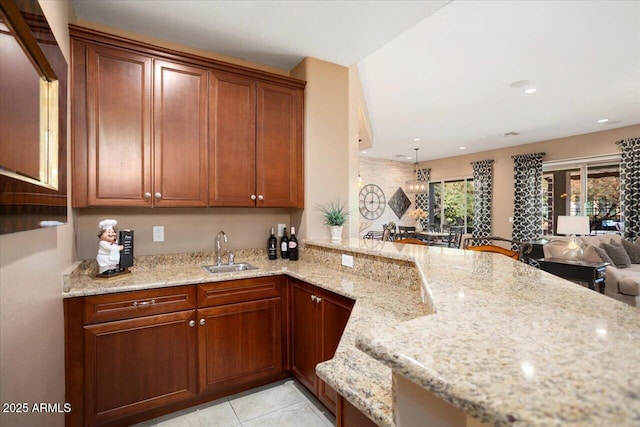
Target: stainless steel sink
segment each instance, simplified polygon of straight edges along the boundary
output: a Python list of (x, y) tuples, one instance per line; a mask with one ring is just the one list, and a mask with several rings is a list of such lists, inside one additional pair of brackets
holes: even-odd
[(213, 274), (225, 273), (245, 271), (250, 270), (258, 269), (259, 268), (247, 263), (236, 263), (238, 264), (226, 265), (225, 264), (219, 265), (208, 265), (202, 266), (206, 271)]

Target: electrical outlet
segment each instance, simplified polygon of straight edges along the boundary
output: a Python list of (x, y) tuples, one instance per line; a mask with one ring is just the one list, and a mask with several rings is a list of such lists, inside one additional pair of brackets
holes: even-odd
[(164, 240), (164, 226), (153, 226), (153, 242), (163, 242)]
[(353, 256), (344, 254), (342, 254), (342, 265), (348, 267), (353, 268)]
[(278, 237), (279, 237), (283, 236), (284, 232), (284, 228), (286, 227), (286, 224), (278, 224)]

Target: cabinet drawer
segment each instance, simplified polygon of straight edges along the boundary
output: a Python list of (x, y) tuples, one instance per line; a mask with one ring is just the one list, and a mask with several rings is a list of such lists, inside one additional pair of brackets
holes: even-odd
[(84, 302), (84, 318), (85, 324), (98, 323), (108, 321), (134, 318), (195, 308), (195, 286), (182, 286), (141, 291), (126, 292), (114, 294), (85, 297)]
[(276, 297), (281, 295), (281, 290), (282, 276), (269, 276), (259, 278), (245, 279), (228, 281), (198, 285), (198, 307), (207, 307), (262, 299)]

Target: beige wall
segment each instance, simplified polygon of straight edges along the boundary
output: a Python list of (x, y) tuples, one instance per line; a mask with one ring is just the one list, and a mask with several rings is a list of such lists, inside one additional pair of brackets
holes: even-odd
[[(299, 220), (292, 220), (300, 223), (300, 234), (302, 238), (330, 238), (328, 229), (323, 225), (323, 219), (316, 209), (317, 205), (339, 198), (343, 203), (349, 203), (349, 183), (352, 179), (349, 175), (354, 173), (349, 164), (350, 151), (355, 150), (349, 140), (350, 124), (349, 93), (349, 69), (341, 66), (312, 58), (306, 58), (292, 70), (291, 76), (308, 81), (305, 92), (305, 211), (299, 213)], [(344, 238), (349, 237), (351, 227), (357, 227), (357, 221), (349, 221), (342, 233)]]
[[(68, 225), (47, 229), (27, 231), (0, 236), (0, 403), (64, 403), (64, 341), (61, 273), (71, 265), (74, 257), (72, 215)], [(67, 25), (73, 12), (67, 1), (48, 1), (40, 0), (41, 6), (67, 60), (70, 60)], [(0, 426), (64, 426), (64, 414), (42, 413), (14, 414), (0, 412)]]
[(512, 231), (512, 225), (508, 218), (513, 216), (513, 196), (514, 192), (513, 177), (513, 161), (510, 156), (518, 154), (545, 152), (544, 161), (567, 159), (617, 153), (620, 151), (614, 142), (622, 139), (640, 136), (640, 125), (627, 127), (587, 134), (517, 146), (431, 161), (421, 163), (421, 166), (431, 168), (431, 179), (435, 180), (472, 175), (471, 161), (494, 159), (494, 194), (492, 216), (493, 214), (493, 235), (510, 238)]
[[(231, 208), (154, 209), (147, 208), (103, 208), (99, 209), (84, 209), (79, 212), (76, 223), (76, 240), (79, 259), (94, 259), (97, 253), (98, 243), (98, 223), (104, 218), (112, 218), (118, 221), (117, 229), (134, 229), (134, 252), (136, 256), (142, 255), (213, 251), (216, 234), (222, 230), (227, 234), (228, 243), (223, 246), (228, 249), (266, 248), (271, 226), (276, 228), (279, 223), (287, 224), (289, 234), (290, 213), (288, 209)], [(164, 226), (165, 242), (153, 242), (152, 235), (153, 226)]]

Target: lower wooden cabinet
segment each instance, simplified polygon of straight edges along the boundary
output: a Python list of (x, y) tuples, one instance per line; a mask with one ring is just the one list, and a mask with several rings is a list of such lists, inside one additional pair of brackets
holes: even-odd
[(376, 427), (376, 424), (354, 406), (347, 401), (344, 397), (337, 395), (337, 400), (336, 427)]
[(199, 325), (200, 379), (203, 389), (222, 389), (262, 378), (274, 376), (282, 372), (282, 347), (281, 298), (272, 298), (264, 300), (232, 304), (198, 310)]
[(289, 279), (291, 296), (291, 371), (300, 382), (308, 389), (335, 415), (338, 398), (337, 393), (314, 373), (316, 365), (333, 357), (349, 318), (354, 301), (295, 279)]
[(85, 391), (84, 396), (85, 424), (92, 425), (119, 418), (192, 397), (197, 394), (196, 373), (197, 354), (196, 349), (196, 333), (195, 322), (196, 310), (149, 316), (139, 318), (85, 326), (84, 353)]
[(339, 395), (315, 375), (315, 365), (333, 356), (349, 317), (354, 301), (302, 282), (279, 275), (257, 278), (65, 299), (66, 399), (72, 406), (72, 411), (66, 415), (66, 426), (114, 426), (129, 425), (200, 403), (285, 378), (292, 373), (335, 414)]

